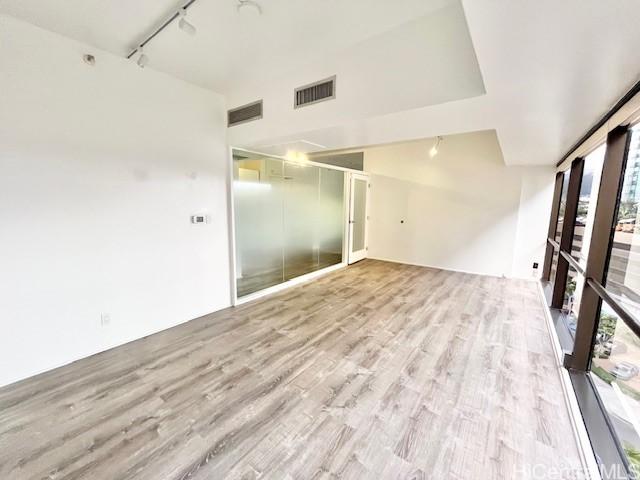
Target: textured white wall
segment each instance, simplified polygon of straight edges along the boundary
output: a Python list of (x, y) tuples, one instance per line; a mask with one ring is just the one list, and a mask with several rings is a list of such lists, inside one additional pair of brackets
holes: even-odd
[[(223, 97), (84, 45), (0, 15), (0, 355), (0, 384), (9, 383), (228, 306), (230, 302), (227, 206), (227, 157)], [(203, 212), (211, 217), (209, 225), (191, 226), (190, 215)], [(83, 63), (82, 53), (95, 53), (97, 61), (93, 68)], [(101, 314), (110, 314), (110, 325), (101, 326)]]
[(554, 173), (554, 167), (505, 167), (494, 130), (447, 136), (441, 145), (439, 154), (431, 159), (428, 153), (433, 144), (433, 139), (402, 143), (365, 149), (364, 158), (365, 170), (372, 174), (369, 257), (483, 274), (523, 277), (532, 277), (532, 262), (542, 262)]

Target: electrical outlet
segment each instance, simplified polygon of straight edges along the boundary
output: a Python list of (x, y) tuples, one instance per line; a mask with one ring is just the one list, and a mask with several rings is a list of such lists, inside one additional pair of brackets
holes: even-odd
[(108, 326), (110, 324), (111, 320), (110, 314), (106, 313), (102, 313), (104, 314), (101, 314), (101, 326), (106, 327), (104, 326)]

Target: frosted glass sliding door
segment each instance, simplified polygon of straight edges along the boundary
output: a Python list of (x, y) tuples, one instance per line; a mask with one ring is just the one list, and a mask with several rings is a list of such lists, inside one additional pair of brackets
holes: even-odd
[(233, 193), (234, 205), (237, 296), (241, 297), (319, 269), (342, 262), (345, 217), (344, 188), (345, 176), (343, 171), (302, 163), (287, 162), (281, 159), (234, 150), (234, 172)]

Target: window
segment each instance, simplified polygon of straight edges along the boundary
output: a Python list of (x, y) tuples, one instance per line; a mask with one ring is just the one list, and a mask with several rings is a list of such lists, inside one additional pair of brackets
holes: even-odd
[(617, 437), (631, 469), (638, 475), (640, 471), (640, 340), (610, 306), (602, 301), (593, 351), (591, 370), (591, 377)]
[(638, 219), (638, 206), (640, 202), (640, 193), (630, 186), (640, 177), (638, 152), (640, 152), (640, 129), (637, 125), (632, 132), (631, 142), (623, 179), (623, 184), (618, 203), (613, 239), (606, 279), (607, 290), (624, 306), (633, 314), (640, 317), (640, 223)]
[(555, 241), (559, 243), (561, 238), (562, 231), (564, 220), (564, 216), (566, 208), (568, 186), (570, 174), (570, 170), (564, 171), (563, 177), (562, 190), (561, 194), (557, 225), (556, 228)]
[(551, 268), (549, 280), (552, 285), (555, 283), (555, 279), (557, 270), (559, 251), (554, 249), (553, 254)]
[(589, 249), (599, 189), (602, 170), (606, 148), (606, 144), (603, 144), (586, 157), (582, 176), (572, 244), (571, 255), (584, 267), (586, 267), (587, 254)]
[(575, 333), (576, 331), (581, 297), (584, 284), (584, 277), (576, 270), (573, 267), (569, 266), (565, 288), (562, 308), (561, 311), (561, 319), (572, 340), (575, 339)]

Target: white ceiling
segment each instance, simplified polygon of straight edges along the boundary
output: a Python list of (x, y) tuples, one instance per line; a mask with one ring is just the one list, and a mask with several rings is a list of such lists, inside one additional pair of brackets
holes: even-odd
[[(260, 16), (248, 16), (237, 14), (238, 0), (197, 0), (188, 10), (188, 21), (197, 27), (197, 36), (191, 37), (180, 31), (175, 22), (154, 39), (145, 50), (150, 58), (150, 67), (223, 94), (252, 79), (276, 72), (310, 58), (344, 49), (449, 4), (453, 0), (258, 0), (264, 13)], [(137, 0), (133, 1), (73, 0), (0, 0), (0, 13), (7, 14), (118, 55), (126, 55), (154, 29), (175, 12), (187, 0)]]
[[(226, 95), (230, 106), (262, 97), (265, 101), (264, 119), (229, 129), (229, 142), (236, 146), (256, 147), (282, 144), (319, 144), (331, 150), (495, 128), (507, 164), (553, 164), (640, 76), (640, 64), (634, 52), (640, 43), (640, 1), (636, 0), (535, 0), (462, 0), (463, 16), (452, 14), (450, 23), (436, 22), (441, 12), (461, 8), (458, 0), (259, 0), (265, 13), (259, 18), (246, 18), (236, 13), (236, 0), (198, 0), (189, 11), (189, 20), (198, 27), (198, 35), (190, 38), (173, 25), (147, 47), (151, 67)], [(0, 11), (123, 57), (154, 25), (168, 16), (182, 3), (171, 0), (102, 1), (98, 0), (0, 0)], [(292, 88), (338, 72), (338, 99), (293, 111)]]

